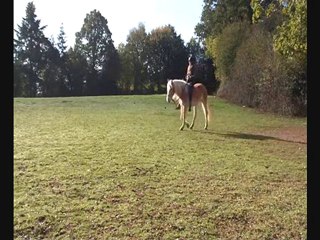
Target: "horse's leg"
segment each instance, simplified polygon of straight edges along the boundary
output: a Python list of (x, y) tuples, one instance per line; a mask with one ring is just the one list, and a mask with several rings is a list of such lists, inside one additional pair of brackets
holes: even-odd
[(188, 122), (189, 121), (185, 121), (185, 124), (189, 129), (190, 125)]
[(186, 119), (187, 110), (184, 111), (185, 117), (185, 125), (189, 128), (190, 128), (190, 124)]
[(182, 104), (180, 110), (181, 115), (179, 116), (181, 116), (182, 124), (180, 127), (180, 130), (183, 130), (185, 125), (185, 119), (186, 113), (186, 109), (185, 105)]
[(193, 116), (192, 121), (190, 125), (190, 129), (192, 129), (194, 125), (197, 114), (197, 107), (195, 106), (193, 106)]
[(208, 127), (208, 115), (207, 102), (205, 101), (203, 101), (202, 104), (203, 111), (205, 119), (205, 123), (204, 128), (206, 131)]
[[(183, 122), (183, 116), (184, 118), (185, 125), (189, 128), (190, 124), (186, 121), (186, 116), (185, 118), (186, 114), (186, 111), (183, 111), (180, 107), (180, 120), (182, 120)], [(182, 106), (182, 104), (179, 105)]]
[[(183, 121), (183, 119), (184, 113), (183, 115), (184, 112), (181, 108), (180, 106), (180, 120)], [(186, 126), (189, 128), (190, 124), (185, 120), (184, 121)], [(179, 105), (182, 106), (182, 104)]]

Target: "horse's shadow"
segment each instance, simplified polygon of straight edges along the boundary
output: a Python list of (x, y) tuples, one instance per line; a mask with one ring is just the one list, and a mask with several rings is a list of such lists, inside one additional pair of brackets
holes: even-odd
[(194, 130), (192, 131), (208, 134), (212, 134), (217, 135), (228, 138), (234, 138), (252, 140), (261, 140), (259, 141), (268, 140), (272, 140), (288, 142), (292, 143), (307, 144), (306, 142), (298, 141), (294, 141), (280, 138), (266, 135), (254, 134), (249, 133), (233, 132), (227, 132), (225, 133), (217, 132), (210, 130)]

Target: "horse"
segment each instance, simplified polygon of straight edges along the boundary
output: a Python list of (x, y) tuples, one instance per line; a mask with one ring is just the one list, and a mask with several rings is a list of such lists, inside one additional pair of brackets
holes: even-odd
[(187, 86), (187, 82), (182, 79), (169, 79), (167, 83), (167, 89), (166, 100), (169, 104), (171, 100), (178, 100), (180, 105), (180, 119), (183, 120), (179, 130), (184, 130), (185, 125), (191, 129), (193, 128), (197, 113), (197, 106), (201, 103), (205, 119), (204, 129), (207, 130), (208, 126), (208, 122), (210, 121), (210, 110), (208, 104), (207, 97), (208, 95), (206, 87), (201, 83), (195, 83), (193, 87), (194, 87), (192, 95), (191, 105), (193, 109), (193, 117), (190, 125), (186, 120), (186, 115), (187, 109), (189, 105), (189, 100)]

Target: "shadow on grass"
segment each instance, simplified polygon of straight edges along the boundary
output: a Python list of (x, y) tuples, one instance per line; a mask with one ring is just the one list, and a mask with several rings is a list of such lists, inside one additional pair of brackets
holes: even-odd
[(210, 130), (194, 130), (192, 131), (198, 132), (217, 135), (228, 138), (234, 138), (252, 140), (260, 140), (258, 141), (267, 140), (272, 140), (288, 142), (292, 143), (307, 144), (306, 142), (290, 140), (266, 135), (255, 134), (236, 132), (231, 132), (221, 133)]

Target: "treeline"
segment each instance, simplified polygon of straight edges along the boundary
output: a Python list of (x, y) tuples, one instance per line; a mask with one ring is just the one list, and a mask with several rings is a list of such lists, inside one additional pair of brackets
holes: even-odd
[(217, 95), (238, 104), (258, 108), (262, 110), (287, 115), (306, 116), (307, 112), (307, 0), (204, 0), (204, 5), (201, 20), (195, 29), (197, 35), (204, 42), (206, 55), (212, 58), (216, 67), (216, 76), (220, 83)]
[(16, 35), (14, 42), (14, 97), (44, 97), (125, 94), (141, 94), (164, 93), (167, 79), (184, 78), (186, 73), (188, 54), (196, 55), (203, 66), (203, 80), (210, 92), (215, 90), (215, 81), (212, 60), (204, 57), (199, 41), (193, 38), (185, 45), (183, 40), (175, 31), (174, 27), (170, 25), (159, 27), (147, 33), (144, 25), (140, 24), (129, 32), (126, 44), (121, 43), (117, 48), (113, 45), (112, 34), (108, 27), (108, 21), (99, 11), (94, 10), (87, 14), (81, 29), (77, 32), (74, 46), (67, 49), (65, 32), (62, 24), (55, 44), (54, 39), (48, 39), (44, 34), (45, 27), (40, 25), (40, 21), (35, 14), (36, 10), (34, 3), (30, 1), (26, 8), (26, 17), (22, 19), (22, 23), (15, 29)]
[(56, 43), (43, 34), (44, 29), (35, 13), (35, 5), (31, 2), (27, 5), (25, 17), (15, 31), (17, 36), (14, 40), (14, 97), (24, 97), (73, 96), (119, 94), (141, 94), (164, 93), (167, 79), (185, 78), (188, 54), (194, 54), (203, 68), (203, 82), (211, 93), (217, 91), (217, 95), (235, 103), (271, 112), (288, 115), (306, 116), (307, 112), (307, 0), (203, 0), (203, 8), (201, 20), (195, 27), (196, 38), (192, 38), (186, 45), (171, 25), (159, 27), (147, 33), (144, 25), (140, 24), (129, 32), (126, 44), (121, 43), (116, 49), (113, 43), (107, 20), (96, 9), (87, 14), (81, 29), (77, 32), (74, 46), (67, 49), (62, 25)]

